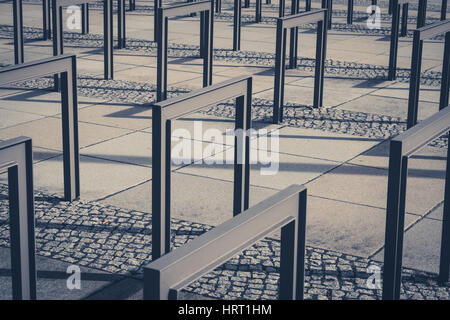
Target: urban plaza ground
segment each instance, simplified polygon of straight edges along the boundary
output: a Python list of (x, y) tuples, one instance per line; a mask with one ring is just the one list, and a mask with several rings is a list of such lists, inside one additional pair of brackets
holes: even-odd
[[(297, 67), (285, 69), (283, 120), (278, 123), (273, 121), (276, 34), (279, 1), (263, 1), (261, 22), (255, 23), (255, 1), (251, 1), (247, 9), (243, 0), (240, 50), (233, 50), (233, 0), (221, 0), (221, 13), (214, 13), (212, 68), (212, 85), (241, 76), (252, 76), (251, 124), (257, 133), (251, 140), (251, 152), (276, 161), (276, 171), (262, 175), (267, 164), (256, 162), (250, 166), (249, 203), (251, 207), (293, 184), (304, 185), (307, 189), (304, 299), (381, 299), (386, 226), (390, 140), (406, 130), (410, 87), (410, 72), (418, 2), (410, 2), (406, 36), (399, 37), (396, 80), (388, 80), (388, 71), (392, 15), (388, 15), (388, 0), (378, 0), (380, 27), (369, 28), (367, 22), (369, 1), (354, 0), (353, 24), (347, 22), (347, 0), (333, 0), (332, 23), (327, 35), (322, 107), (314, 107), (316, 28), (313, 22), (299, 26)], [(117, 49), (117, 2), (113, 6), (114, 79), (104, 79), (103, 2), (90, 3), (89, 34), (67, 28), (66, 22), (71, 13), (64, 9), (64, 54), (76, 54), (78, 114), (80, 198), (69, 202), (64, 196), (61, 94), (55, 91), (53, 75), (0, 86), (0, 143), (21, 136), (32, 137), (37, 299), (142, 299), (144, 284), (143, 268), (152, 261), (152, 174), (152, 166), (156, 163), (153, 144), (152, 105), (157, 100), (157, 44), (154, 40), (154, 1), (137, 0), (132, 11), (126, 1), (126, 46)], [(227, 151), (234, 155), (234, 139), (218, 141), (206, 131), (224, 133), (234, 128), (237, 111), (233, 103), (207, 106), (172, 122), (172, 131), (190, 133), (184, 140), (192, 151), (191, 155), (185, 150), (182, 161), (173, 161), (171, 169), (171, 249), (182, 246), (233, 217), (234, 163), (208, 163), (208, 157), (224, 158)], [(404, 222), (401, 299), (450, 299), (450, 285), (438, 279), (440, 260), (448, 144), (448, 135), (440, 135), (409, 158)], [(189, 299), (279, 299), (281, 233), (276, 231), (183, 288), (179, 297)], [(168, 31), (167, 96), (175, 97), (203, 87), (203, 61), (200, 57), (199, 14), (169, 18)], [(439, 112), (445, 34), (424, 40), (421, 66), (418, 123)], [(52, 39), (43, 40), (43, 19), (42, 0), (23, 0), (24, 62), (53, 57)], [(4, 169), (0, 175), (0, 299), (13, 299), (8, 174)], [(0, 76), (3, 68), (14, 65), (13, 1), (0, 0)], [(427, 0), (426, 25), (440, 22), (441, 0)], [(80, 285), (71, 280), (74, 270), (81, 271)], [(185, 3), (163, 0), (163, 7)], [(321, 1), (312, 0), (312, 10), (321, 8)], [(286, 16), (290, 14), (291, 2), (286, 0)], [(194, 157), (194, 144), (202, 151)], [(305, 2), (300, 0), (300, 11), (305, 10)], [(179, 146), (176, 138), (171, 147)]]

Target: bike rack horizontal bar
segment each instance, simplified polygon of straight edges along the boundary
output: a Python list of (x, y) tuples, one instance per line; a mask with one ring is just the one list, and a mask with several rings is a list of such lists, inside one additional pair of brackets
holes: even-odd
[(8, 170), (9, 210), (10, 237), (11, 243), (11, 263), (12, 285), (12, 295), (15, 300), (36, 300), (36, 272), (35, 261), (34, 206), (33, 183), (33, 163), (32, 142), (30, 138), (26, 137), (19, 137), (1, 142), (0, 143), (0, 170)]
[(168, 19), (171, 17), (186, 15), (200, 12), (200, 54), (203, 59), (203, 86), (205, 87), (212, 84), (213, 39), (214, 2), (215, 0), (207, 0), (196, 2), (190, 2), (169, 7), (158, 8), (157, 15), (157, 43), (158, 47), (157, 54), (157, 101), (161, 101), (167, 99), (167, 68), (168, 60), (167, 56), (168, 38)]
[[(382, 299), (400, 299), (402, 268), (403, 240), (408, 166), (408, 157), (438, 137), (450, 131), (450, 108), (447, 107), (394, 138), (390, 142), (388, 184), (386, 218), (385, 244)], [(445, 185), (443, 223), (442, 230), (440, 264), (439, 280), (446, 283), (449, 279), (450, 256), (450, 148), (447, 152), (447, 164)]]
[(277, 230), (281, 229), (280, 286), (280, 299), (303, 299), (306, 219), (306, 209), (307, 191), (304, 186), (292, 185), (211, 230), (144, 267), (144, 299), (177, 299), (180, 291), (186, 286), (219, 266), (243, 250)]
[(440, 96), (439, 108), (442, 109), (449, 104), (450, 68), (450, 20), (443, 21), (439, 21), (414, 30), (413, 43), (411, 62), (410, 88), (409, 90), (408, 111), (407, 128), (411, 128), (417, 123), (419, 95), (420, 91), (420, 80), (422, 59), (423, 41), (441, 34), (445, 34), (445, 41), (442, 72)]
[[(154, 104), (152, 114), (152, 148), (153, 152), (152, 175), (152, 258), (156, 259), (170, 251), (170, 221), (171, 209), (170, 205), (171, 147), (171, 121), (205, 107), (236, 98), (236, 113), (235, 128), (247, 132), (251, 127), (252, 77), (239, 77), (186, 94)], [(233, 215), (237, 215), (248, 208), (249, 201), (250, 149), (250, 140), (248, 135), (235, 136), (235, 149)]]
[[(324, 71), (326, 52), (327, 30), (327, 24), (328, 20), (327, 9), (318, 9), (287, 16), (277, 19), (276, 55), (275, 60), (274, 93), (273, 118), (273, 123), (281, 123), (283, 116), (284, 94), (286, 49), (287, 35), (287, 29), (296, 29), (299, 25), (317, 22), (317, 26), (316, 58), (315, 69), (314, 101), (313, 103), (314, 107), (321, 107), (323, 104), (323, 93)], [(291, 51), (291, 60), (297, 60), (297, 52)], [(298, 38), (298, 33), (294, 31), (294, 36)], [(291, 48), (294, 43), (291, 40)]]
[(64, 166), (64, 199), (67, 201), (72, 201), (80, 197), (79, 159), (78, 130), (77, 86), (76, 65), (76, 55), (61, 55), (3, 68), (0, 68), (0, 86), (54, 74), (62, 74), (61, 80), (62, 86), (61, 95), (62, 117), (63, 156)]

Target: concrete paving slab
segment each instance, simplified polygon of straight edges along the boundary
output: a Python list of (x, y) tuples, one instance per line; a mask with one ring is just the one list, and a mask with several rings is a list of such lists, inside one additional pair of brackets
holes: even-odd
[[(390, 97), (368, 94), (343, 103), (337, 107), (339, 109), (360, 112), (383, 114), (389, 115), (393, 117), (399, 117), (403, 119), (407, 119), (408, 101), (409, 100)], [(437, 103), (421, 102), (418, 113), (418, 119), (422, 120), (427, 118), (439, 110), (439, 106)], [(329, 95), (325, 95), (324, 100)]]
[[(323, 197), (381, 208), (386, 208), (387, 194), (387, 170), (377, 168), (344, 164), (313, 181), (307, 184), (309, 194)], [(426, 213), (438, 203), (442, 201), (444, 192), (444, 182), (443, 178), (446, 172), (432, 172), (437, 176), (431, 180), (427, 172), (421, 176), (419, 170), (417, 175), (410, 175), (408, 179), (408, 183), (406, 199), (406, 212), (422, 215)]]
[[(23, 135), (30, 136), (33, 140), (33, 145), (58, 150), (62, 150), (62, 135), (61, 130), (62, 123), (61, 119), (49, 117), (25, 123), (12, 127), (0, 130), (0, 139), (8, 139)], [(123, 135), (130, 132), (129, 130), (85, 123), (79, 123), (79, 142), (80, 148)]]
[[(342, 134), (313, 129), (307, 129), (285, 126), (278, 130), (274, 130), (267, 135), (256, 139), (252, 146), (256, 148), (273, 151), (277, 151), (272, 148), (271, 140), (278, 135), (279, 141), (279, 146), (278, 150), (283, 153), (301, 156), (316, 158), (333, 161), (342, 162), (349, 160), (354, 157), (378, 144), (380, 140), (373, 138), (368, 138), (345, 134)], [(266, 147), (263, 142), (268, 139)]]
[[(252, 149), (251, 155), (255, 160), (260, 159), (261, 161), (251, 165), (250, 180), (251, 185), (279, 189), (283, 189), (293, 184), (304, 184), (339, 165), (339, 163), (325, 160), (291, 155), (290, 154), (262, 151)], [(185, 167), (178, 170), (181, 173), (186, 173), (223, 180), (230, 181), (234, 181), (233, 168), (232, 164), (208, 164), (203, 161)], [(230, 159), (230, 163), (234, 156), (234, 147), (225, 151), (224, 154), (220, 154), (215, 158), (211, 157), (204, 160), (211, 161), (215, 159)]]
[(13, 127), (17, 125), (44, 118), (43, 116), (21, 112), (14, 111), (10, 110), (6, 110), (0, 107), (0, 129), (4, 129), (9, 127)]
[[(423, 219), (408, 230), (406, 232), (404, 236), (403, 259), (403, 267), (407, 267), (434, 273), (439, 273), (440, 246), (441, 242), (442, 224), (440, 221), (428, 219)], [(384, 261), (384, 250), (381, 250), (373, 259), (379, 261)]]
[[(80, 182), (81, 198), (85, 200), (92, 200), (101, 198), (134, 186), (147, 180), (151, 179), (151, 171), (149, 168), (91, 157), (84, 156), (80, 156)], [(62, 156), (38, 163), (34, 167), (34, 186), (51, 194), (63, 195), (63, 169)]]
[[(194, 175), (175, 172), (171, 174), (171, 193), (172, 209), (171, 213), (172, 217), (212, 225), (218, 225), (230, 219), (233, 215), (233, 182), (225, 181)], [(151, 212), (152, 201), (151, 197), (152, 191), (152, 182), (149, 181), (102, 200), (102, 202), (114, 205), (118, 207), (133, 209), (145, 212)], [(251, 186), (250, 191), (250, 206), (254, 205), (272, 195), (276, 193), (276, 190)]]
[[(342, 252), (367, 257), (384, 244), (385, 224), (385, 220), (386, 214), (385, 210), (349, 203), (311, 196), (309, 196), (307, 202), (307, 245), (321, 248), (338, 250)], [(420, 217), (419, 216), (407, 214), (405, 218), (405, 225), (408, 226)]]

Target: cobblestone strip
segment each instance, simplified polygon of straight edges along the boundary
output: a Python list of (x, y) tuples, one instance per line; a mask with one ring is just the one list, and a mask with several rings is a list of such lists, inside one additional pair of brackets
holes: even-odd
[[(36, 249), (38, 254), (44, 256), (71, 263), (118, 274), (141, 274), (143, 265), (151, 261), (151, 214), (119, 208), (96, 202), (75, 201), (71, 203), (62, 201), (55, 197), (36, 190), (35, 195), (36, 221)], [(280, 241), (275, 236), (261, 241), (189, 286), (184, 290), (217, 299), (278, 299)], [(380, 299), (382, 292), (378, 289), (368, 289), (367, 280), (372, 274), (367, 272), (368, 266), (381, 264), (368, 259), (319, 248), (307, 247), (306, 258), (306, 299)], [(404, 269), (402, 299), (449, 299), (450, 285), (439, 286), (434, 275), (410, 269)], [(172, 219), (173, 248), (178, 247), (209, 230), (211, 226), (176, 219)], [(0, 246), (9, 246), (9, 236), (7, 186), (0, 183)]]

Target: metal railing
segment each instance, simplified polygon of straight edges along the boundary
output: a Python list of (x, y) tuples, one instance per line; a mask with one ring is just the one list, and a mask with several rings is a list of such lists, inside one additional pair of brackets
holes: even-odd
[[(277, 19), (276, 55), (275, 62), (274, 93), (273, 118), (273, 123), (281, 123), (283, 115), (284, 95), (286, 44), (287, 40), (287, 29), (295, 29), (298, 25), (317, 22), (317, 28), (316, 56), (315, 71), (314, 99), (313, 103), (314, 107), (321, 107), (323, 103), (323, 94), (324, 68), (326, 53), (327, 29), (327, 9), (318, 9), (284, 17)], [(297, 60), (297, 51), (292, 59)], [(298, 37), (298, 32), (294, 34)]]
[[(236, 98), (236, 112), (235, 129), (241, 129), (245, 134), (251, 127), (251, 111), (252, 77), (239, 77), (221, 83), (194, 91), (153, 105), (152, 122), (152, 150), (153, 154), (152, 171), (152, 258), (156, 259), (170, 251), (170, 222), (171, 190), (170, 186), (171, 166), (171, 121), (205, 107)], [(234, 193), (233, 214), (236, 215), (248, 208), (249, 201), (250, 149), (250, 140), (247, 134), (235, 135)]]
[(292, 185), (211, 230), (144, 267), (144, 299), (162, 300), (169, 299), (177, 299), (180, 291), (189, 284), (221, 265), (234, 256), (275, 231), (281, 229), (280, 278), (279, 298), (284, 300), (293, 299), (303, 299), (304, 283), (305, 238), (306, 228), (306, 210), (307, 192), (305, 186)]
[[(383, 291), (383, 299), (399, 299), (400, 295), (402, 264), (403, 241), (408, 161), (410, 156), (436, 138), (446, 133), (450, 130), (450, 108), (447, 107), (394, 138), (390, 142), (388, 185), (387, 198), (384, 264)], [(450, 152), (447, 150), (447, 160), (444, 203), (444, 208), (442, 234), (442, 242), (440, 260), (440, 272), (439, 277), (442, 282), (448, 281), (449, 277), (450, 255)]]
[(177, 5), (170, 7), (158, 8), (156, 21), (157, 23), (157, 43), (158, 47), (157, 54), (157, 101), (162, 101), (167, 99), (167, 58), (168, 36), (168, 18), (176, 16), (187, 15), (200, 12), (200, 54), (203, 59), (203, 86), (205, 87), (212, 84), (213, 39), (214, 4), (214, 0), (204, 0), (206, 1), (190, 2), (185, 4)]
[(80, 194), (79, 161), (78, 128), (78, 123), (76, 62), (76, 55), (60, 55), (60, 56), (43, 59), (3, 68), (0, 68), (0, 86), (31, 79), (41, 77), (48, 75), (61, 74), (61, 82), (62, 86), (61, 90), (62, 122), (63, 156), (64, 168), (64, 200), (69, 201), (79, 198)]
[(36, 299), (36, 275), (35, 260), (34, 207), (33, 184), (33, 165), (32, 142), (30, 138), (26, 137), (20, 137), (0, 142), (0, 173), (7, 169), (8, 175), (9, 205), (9, 214), (11, 253), (12, 295), (14, 299), (32, 300)]
[(422, 57), (423, 41), (441, 34), (445, 34), (445, 45), (444, 50), (440, 95), (439, 109), (441, 110), (449, 104), (450, 67), (450, 20), (443, 20), (414, 30), (413, 45), (411, 61), (411, 69), (410, 84), (408, 106), (408, 114), (407, 127), (410, 128), (414, 126), (417, 122), (418, 114), (418, 107), (420, 87), (420, 81)]
[[(388, 80), (395, 80), (396, 78), (397, 62), (398, 50), (399, 32), (400, 18), (401, 4), (403, 9), (401, 19), (402, 23), (401, 36), (406, 36), (407, 32), (408, 9), (408, 5), (411, 0), (393, 0), (388, 3), (391, 9), (392, 7), (392, 19), (390, 41), (389, 65), (388, 70)], [(419, 28), (423, 27), (425, 24), (426, 12), (427, 0), (419, 0), (418, 14), (417, 19), (416, 27)]]

